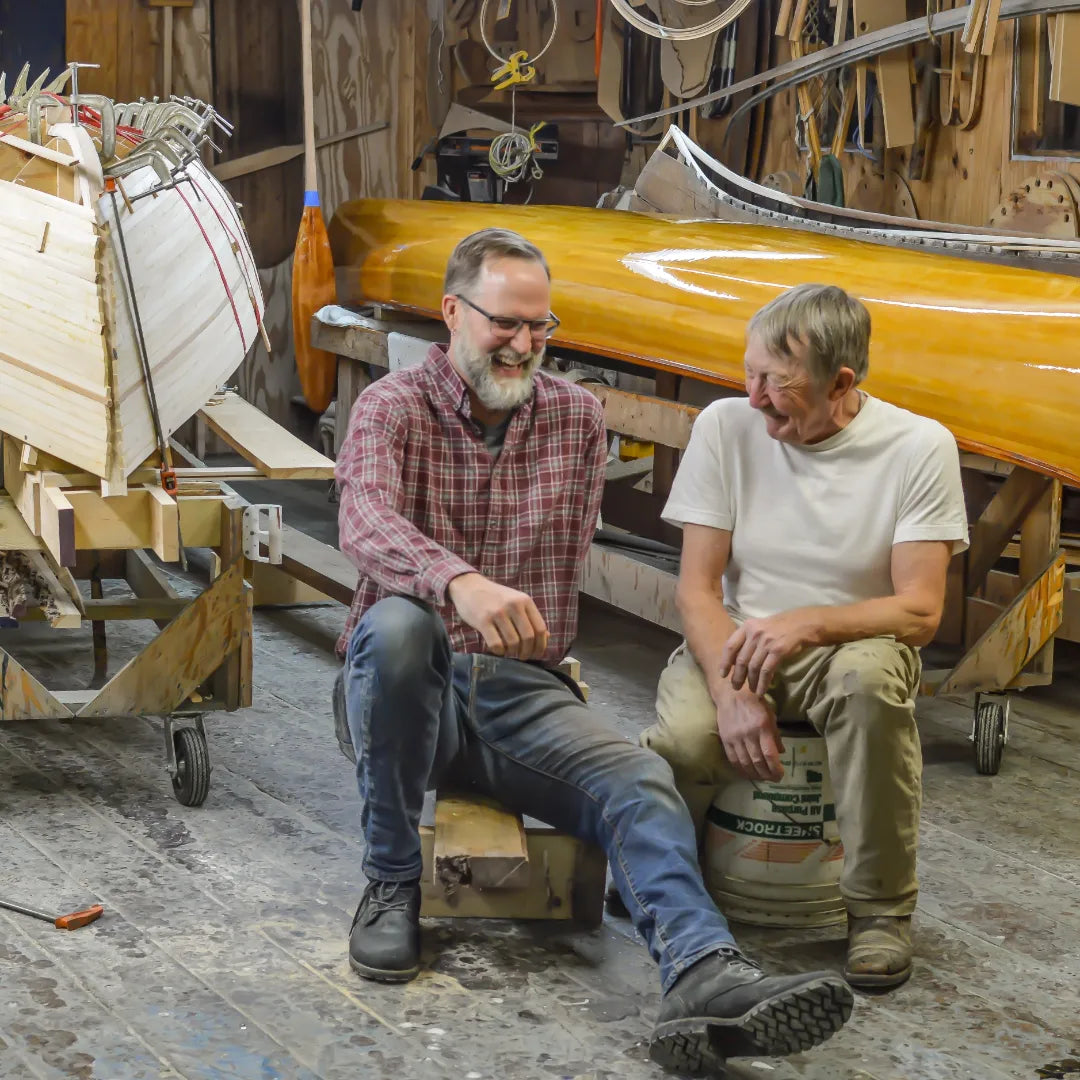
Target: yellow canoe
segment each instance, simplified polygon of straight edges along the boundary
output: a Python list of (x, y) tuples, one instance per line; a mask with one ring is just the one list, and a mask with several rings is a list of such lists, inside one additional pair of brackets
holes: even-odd
[(873, 325), (868, 392), (945, 424), (963, 448), (1023, 464), (1080, 486), (1080, 279), (874, 245), (783, 228), (712, 221), (683, 221), (618, 211), (562, 207), (513, 207), (436, 202), (361, 200), (342, 204), (330, 225), (341, 303), (380, 302), (438, 317), (445, 264), (455, 242), (476, 229), (495, 225), (519, 231), (545, 251), (553, 273), (553, 309), (562, 321), (553, 344), (741, 388), (745, 331), (746, 320), (762, 305), (788, 287), (805, 281), (837, 284), (861, 299), (871, 311)]

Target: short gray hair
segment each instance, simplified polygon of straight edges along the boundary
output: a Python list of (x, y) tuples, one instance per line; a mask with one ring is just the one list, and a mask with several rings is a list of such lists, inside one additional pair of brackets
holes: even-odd
[(829, 385), (843, 366), (853, 370), (858, 384), (868, 374), (871, 321), (869, 311), (861, 302), (837, 286), (817, 284), (802, 284), (786, 291), (760, 309), (751, 319), (747, 328), (747, 336), (755, 335), (772, 355), (787, 359), (795, 357), (790, 344), (793, 338), (807, 347), (806, 366), (813, 382), (821, 388)]
[(547, 261), (539, 248), (514, 231), (500, 228), (487, 228), (470, 234), (457, 244), (449, 258), (444, 281), (444, 294), (455, 295), (464, 293), (476, 284), (486, 260), (493, 258), (511, 257), (537, 262), (542, 265), (550, 282), (551, 274)]

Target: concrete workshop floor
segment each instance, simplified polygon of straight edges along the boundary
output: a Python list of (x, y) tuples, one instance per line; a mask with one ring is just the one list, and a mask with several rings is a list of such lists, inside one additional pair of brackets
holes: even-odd
[[(359, 810), (351, 768), (335, 747), (328, 707), (333, 642), (344, 611), (331, 607), (256, 614), (255, 708), (207, 721), (214, 770), (210, 798), (201, 810), (179, 807), (168, 790), (160, 721), (6, 724), (0, 729), (0, 894), (59, 912), (100, 900), (107, 914), (92, 926), (70, 934), (10, 913), (0, 913), (0, 1079), (177, 1077), (246, 1080), (333, 1078), (654, 1078), (643, 1046), (657, 1003), (654, 967), (624, 922), (609, 920), (595, 933), (541, 925), (445, 922), (425, 926), (424, 974), (406, 987), (383, 987), (356, 979), (346, 964), (346, 933), (361, 888)], [(967, 736), (969, 709), (946, 700), (919, 703), (925, 750), (925, 800), (915, 977), (888, 997), (860, 997), (850, 1024), (826, 1046), (793, 1059), (735, 1063), (730, 1076), (817, 1080), (1015, 1080), (1080, 1075), (1080, 810), (1080, 650), (1062, 650), (1056, 685), (1018, 699), (1002, 772), (995, 778), (976, 777)], [(650, 721), (655, 680), (674, 641), (669, 635), (588, 606), (575, 653), (583, 662), (594, 702), (630, 737)], [(90, 634), (27, 625), (0, 638), (6, 648), (13, 639), (54, 686), (85, 684), (91, 669)], [(747, 950), (774, 967), (841, 966), (841, 931), (799, 932), (736, 929)], [(331, 538), (332, 514), (318, 485), (291, 496), (289, 522)], [(111, 631), (116, 658), (138, 640), (132, 630)]]

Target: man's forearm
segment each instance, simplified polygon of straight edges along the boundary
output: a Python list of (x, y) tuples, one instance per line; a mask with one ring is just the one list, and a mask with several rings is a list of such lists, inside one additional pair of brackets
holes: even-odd
[(712, 593), (700, 591), (690, 595), (679, 594), (677, 604), (683, 626), (684, 635), (691, 653), (705, 676), (711, 697), (718, 705), (736, 693), (729, 680), (719, 674), (721, 652), (728, 639), (736, 630), (736, 624), (725, 608), (721, 599)]
[(816, 627), (812, 644), (825, 646), (842, 644), (874, 637), (891, 636), (903, 643), (913, 646), (923, 646), (933, 639), (941, 614), (911, 597), (895, 595), (845, 605), (825, 606), (801, 609)]
[(340, 515), (339, 546), (362, 574), (390, 591), (411, 596), (432, 604), (444, 604), (449, 583), (456, 577), (476, 571), (471, 565), (426, 536), (409, 521), (377, 498), (364, 497), (354, 491), (344, 490), (341, 495), (344, 512)]

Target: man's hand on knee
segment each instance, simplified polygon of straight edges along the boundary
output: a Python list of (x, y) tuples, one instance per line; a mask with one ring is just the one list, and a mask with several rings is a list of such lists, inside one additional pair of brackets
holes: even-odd
[(543, 619), (533, 600), (526, 594), (499, 584), (477, 573), (459, 575), (451, 581), (448, 590), (449, 597), (462, 620), (481, 633), (489, 650), (496, 656), (525, 660), (541, 659), (547, 648), (549, 635)]
[(719, 675), (730, 680), (731, 684), (737, 691), (745, 685), (757, 696), (767, 692), (777, 668), (788, 658), (817, 643), (820, 629), (819, 609), (806, 608), (792, 610), (764, 618), (750, 618), (736, 629), (727, 640), (721, 654)]
[(717, 706), (717, 730), (727, 758), (740, 774), (750, 779), (777, 781), (783, 777), (785, 771), (779, 760), (784, 748), (773, 710), (768, 701), (745, 690), (731, 692)]

